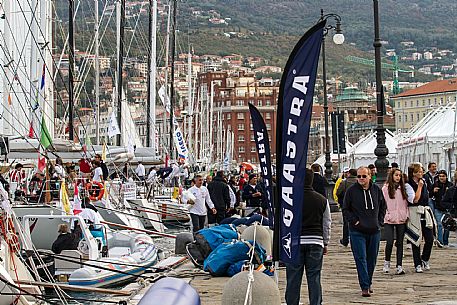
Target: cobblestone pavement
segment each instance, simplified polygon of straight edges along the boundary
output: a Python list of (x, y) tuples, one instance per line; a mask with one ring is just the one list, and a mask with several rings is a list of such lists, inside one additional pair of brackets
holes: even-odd
[[(370, 298), (361, 297), (354, 263), (350, 247), (345, 248), (339, 245), (339, 240), (341, 236), (341, 213), (332, 213), (333, 221), (331, 243), (329, 247), (329, 253), (324, 259), (322, 279), (324, 304), (338, 305), (347, 304), (432, 304), (436, 304), (457, 305), (457, 247), (452, 247), (440, 249), (434, 246), (430, 262), (431, 270), (420, 274), (414, 272), (411, 250), (404, 248), (403, 266), (406, 271), (406, 275), (395, 275), (393, 268), (389, 274), (382, 273), (385, 242), (381, 242), (377, 266), (374, 276), (373, 287), (374, 292)], [(224, 285), (230, 279), (226, 278), (197, 277), (190, 283), (199, 291), (203, 305), (221, 304), (221, 298)], [(285, 276), (285, 270), (281, 268), (279, 285), (282, 302), (284, 302)], [(303, 304), (308, 304), (306, 280), (304, 278), (301, 295)], [(456, 233), (452, 232), (450, 240), (451, 244), (457, 245)], [(391, 260), (395, 262), (395, 248)]]

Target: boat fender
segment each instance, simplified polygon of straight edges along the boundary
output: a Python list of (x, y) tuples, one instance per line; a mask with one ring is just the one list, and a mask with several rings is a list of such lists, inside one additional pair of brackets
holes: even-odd
[(143, 305), (156, 304), (159, 299), (161, 305), (201, 305), (200, 297), (195, 289), (183, 280), (175, 278), (168, 277), (160, 280), (155, 283), (145, 294), (141, 299), (137, 305)]
[(181, 232), (176, 235), (175, 244), (175, 254), (186, 254), (186, 248), (187, 244), (192, 243), (194, 239), (193, 234), (190, 232)]
[[(104, 188), (103, 184), (97, 181), (92, 181), (86, 184), (86, 189), (89, 195), (89, 199), (92, 201), (98, 201), (102, 199), (104, 194)], [(96, 184), (97, 188), (92, 187)]]
[[(279, 289), (274, 280), (262, 272), (254, 271), (253, 274), (254, 279), (251, 283), (251, 296), (248, 297), (252, 300), (251, 305), (276, 305), (281, 304), (281, 301)], [(242, 271), (231, 278), (225, 285), (223, 291), (221, 305), (245, 305), (246, 290), (248, 286), (249, 271)]]
[(248, 227), (243, 231), (241, 235), (241, 239), (246, 240), (253, 240), (255, 239), (257, 243), (259, 243), (265, 250), (267, 255), (272, 255), (273, 239), (273, 235), (271, 230), (267, 227), (257, 224), (255, 224)]

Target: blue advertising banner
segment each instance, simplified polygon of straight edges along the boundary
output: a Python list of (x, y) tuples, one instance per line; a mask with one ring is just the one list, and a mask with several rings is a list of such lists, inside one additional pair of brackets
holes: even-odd
[(272, 185), (272, 173), (271, 158), (269, 138), (266, 126), (262, 116), (258, 109), (250, 103), (248, 103), (251, 116), (254, 134), (254, 137), (258, 154), (260, 165), (261, 173), (264, 183), (266, 192), (265, 197), (266, 203), (268, 207), (268, 211), (269, 225), (272, 230), (274, 227), (274, 213), (272, 197), (273, 196)]
[(296, 262), (299, 252), (302, 215), (303, 193), (310, 125), (311, 120), (314, 89), (325, 21), (321, 21), (304, 34), (293, 50), (288, 60), (282, 76), (278, 100), (277, 123), (277, 158), (278, 208), (280, 212), (279, 221), (275, 227), (276, 235), (279, 228), (279, 235), (276, 239), (276, 246), (279, 250), (279, 257), (283, 262), (290, 263)]

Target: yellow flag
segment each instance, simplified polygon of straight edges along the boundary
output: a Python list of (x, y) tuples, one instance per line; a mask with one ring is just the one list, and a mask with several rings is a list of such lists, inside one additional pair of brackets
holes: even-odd
[(67, 215), (71, 215), (71, 207), (65, 181), (65, 179), (64, 177), (61, 181), (60, 195), (60, 199), (62, 204), (63, 209)]
[(106, 143), (104, 142), (103, 144), (101, 158), (103, 162), (106, 162)]

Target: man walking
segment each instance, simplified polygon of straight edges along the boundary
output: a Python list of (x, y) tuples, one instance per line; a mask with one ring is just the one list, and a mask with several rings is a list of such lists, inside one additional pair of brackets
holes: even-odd
[(372, 292), (372, 280), (373, 274), (376, 264), (380, 240), (380, 227), (383, 223), (386, 209), (386, 205), (384, 199), (381, 189), (371, 181), (370, 169), (366, 167), (360, 167), (357, 171), (357, 183), (347, 189), (343, 203), (343, 214), (349, 225), (350, 242), (357, 270), (359, 282), (362, 292), (362, 297), (370, 297)]
[(321, 175), (321, 166), (318, 164), (314, 164), (310, 167), (314, 173), (313, 182), (312, 186), (315, 191), (326, 197), (326, 189), (325, 189), (328, 184), (328, 183), (325, 178)]
[(229, 187), (225, 179), (223, 171), (217, 171), (216, 175), (212, 181), (208, 185), (208, 189), (210, 196), (211, 200), (213, 203), (217, 211), (217, 213), (213, 216), (210, 215), (208, 218), (208, 223), (211, 224), (215, 223), (219, 224), (225, 217), (227, 211), (230, 207), (230, 192)]
[(194, 178), (194, 185), (188, 191), (193, 194), (196, 200), (192, 200), (187, 198), (183, 198), (183, 202), (190, 205), (189, 212), (191, 219), (193, 227), (193, 231), (194, 235), (199, 230), (204, 228), (205, 221), (207, 213), (207, 209), (206, 204), (208, 205), (214, 215), (216, 211), (209, 195), (208, 189), (204, 186), (202, 186), (203, 182), (203, 179), (201, 175), (196, 175)]
[[(351, 169), (349, 170), (348, 171), (348, 175), (349, 174), (343, 182), (341, 182), (338, 188), (336, 193), (338, 197), (338, 202), (341, 208), (343, 205), (344, 197), (346, 192), (353, 184), (357, 183), (357, 170), (355, 169)], [(349, 243), (349, 225), (347, 221), (344, 216), (344, 212), (343, 215), (343, 235), (341, 240), (340, 238), (340, 244), (344, 246), (345, 247), (347, 247)]]
[(310, 305), (318, 305), (322, 304), (321, 273), (323, 259), (323, 255), (327, 254), (327, 246), (330, 236), (331, 218), (329, 204), (325, 197), (313, 190), (313, 171), (306, 168), (302, 208), (302, 223), (300, 243), (300, 253), (297, 263), (286, 264), (286, 273), (287, 281), (285, 297), (287, 305), (298, 305), (300, 300), (300, 291), (304, 269), (306, 273)]

